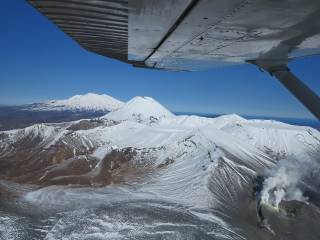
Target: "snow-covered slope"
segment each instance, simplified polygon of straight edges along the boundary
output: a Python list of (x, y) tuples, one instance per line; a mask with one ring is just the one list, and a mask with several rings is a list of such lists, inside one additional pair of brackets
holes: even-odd
[(279, 159), (290, 156), (299, 157), (317, 153), (319, 150), (320, 139), (319, 132), (311, 127), (295, 126), (271, 120), (246, 120), (248, 121), (234, 122), (230, 122), (220, 129), (225, 132), (236, 137), (242, 141), (246, 142), (267, 153)]
[(68, 99), (62, 100), (53, 100), (47, 101), (42, 103), (32, 104), (31, 109), (37, 111), (63, 111), (67, 110), (76, 111), (80, 110), (81, 111), (113, 111), (119, 108), (124, 104), (120, 101), (112, 97), (105, 94), (100, 95), (92, 93), (89, 93), (84, 95), (76, 95)]
[(157, 120), (164, 117), (171, 117), (175, 116), (172, 113), (151, 97), (142, 97), (138, 96), (133, 98), (117, 110), (107, 114), (103, 117), (109, 119), (118, 121), (129, 120), (142, 121), (151, 120)]
[(182, 115), (176, 116), (169, 118), (163, 118), (158, 121), (157, 120), (157, 125), (163, 127), (167, 128), (182, 129), (195, 129), (207, 126), (209, 125), (219, 129), (227, 125), (234, 124), (238, 124), (244, 122), (248, 121), (247, 120), (235, 114), (231, 114), (229, 115), (225, 115), (214, 118), (209, 118), (192, 115)]

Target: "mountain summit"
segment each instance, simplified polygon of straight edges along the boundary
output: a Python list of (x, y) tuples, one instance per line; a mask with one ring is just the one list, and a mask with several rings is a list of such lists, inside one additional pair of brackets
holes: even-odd
[(140, 121), (147, 120), (154, 118), (173, 117), (174, 115), (157, 101), (150, 97), (145, 97), (137, 96), (132, 99), (122, 106), (122, 107), (115, 111), (111, 112), (103, 117), (106, 118), (118, 121), (125, 120), (142, 120)]
[(40, 103), (32, 104), (31, 109), (37, 111), (64, 111), (68, 110), (75, 111), (81, 110), (82, 111), (113, 111), (119, 108), (124, 104), (120, 101), (112, 97), (105, 94), (101, 94), (101, 95), (93, 93), (88, 93), (84, 95), (76, 95), (67, 99), (63, 100), (51, 100)]

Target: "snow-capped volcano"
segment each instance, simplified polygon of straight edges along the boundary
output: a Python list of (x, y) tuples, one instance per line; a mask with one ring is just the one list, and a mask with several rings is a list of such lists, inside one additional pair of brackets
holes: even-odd
[(151, 120), (159, 119), (165, 117), (173, 117), (174, 115), (168, 110), (154, 99), (150, 97), (145, 97), (137, 96), (132, 99), (125, 104), (117, 110), (109, 113), (103, 117), (109, 119), (118, 121), (127, 120), (136, 120), (140, 121)]
[(0, 108), (0, 130), (9, 130), (27, 127), (37, 123), (52, 123), (67, 122), (82, 119), (90, 119), (100, 117), (112, 111), (119, 109), (124, 103), (112, 97), (105, 94), (100, 95), (93, 93), (89, 93), (84, 95), (76, 95), (67, 99), (61, 100), (52, 100), (36, 103), (17, 106), (7, 106)]
[(37, 111), (64, 111), (68, 110), (73, 111), (113, 111), (119, 108), (124, 104), (120, 101), (108, 95), (104, 94), (99, 95), (94, 93), (89, 93), (84, 95), (76, 95), (67, 99), (63, 100), (51, 100), (40, 103), (32, 104), (31, 109)]

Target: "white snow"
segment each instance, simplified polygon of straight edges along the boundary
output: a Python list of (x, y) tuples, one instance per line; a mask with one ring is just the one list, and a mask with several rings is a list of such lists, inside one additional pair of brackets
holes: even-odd
[(52, 100), (46, 101), (42, 103), (37, 104), (31, 109), (37, 111), (50, 111), (55, 110), (53, 111), (72, 110), (81, 110), (104, 111), (113, 111), (119, 108), (124, 104), (120, 101), (108, 95), (104, 94), (99, 95), (94, 93), (89, 93), (84, 95), (76, 95), (68, 99), (62, 100)]
[(137, 96), (139, 97), (135, 97), (122, 106), (121, 108), (106, 115), (103, 118), (119, 121), (128, 120), (140, 121), (151, 120), (156, 120), (165, 117), (171, 117), (175, 116), (172, 113), (151, 97), (143, 97)]

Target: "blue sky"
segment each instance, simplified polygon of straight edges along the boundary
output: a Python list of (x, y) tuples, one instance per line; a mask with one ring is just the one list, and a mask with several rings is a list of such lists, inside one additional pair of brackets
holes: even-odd
[[(124, 101), (138, 95), (153, 97), (172, 111), (210, 113), (235, 113), (245, 115), (309, 118), (313, 117), (277, 80), (261, 72), (253, 66), (247, 65), (188, 73), (184, 72), (166, 72), (133, 68), (129, 65), (85, 51), (58, 29), (23, 0), (4, 1), (1, 5), (3, 10), (0, 16), (0, 28), (1, 32), (0, 45), (0, 105), (18, 104), (42, 101), (42, 100), (66, 98), (76, 94), (83, 94), (88, 92), (105, 93)], [(320, 56), (297, 60), (290, 64), (291, 69), (310, 87), (320, 94), (319, 70)]]

